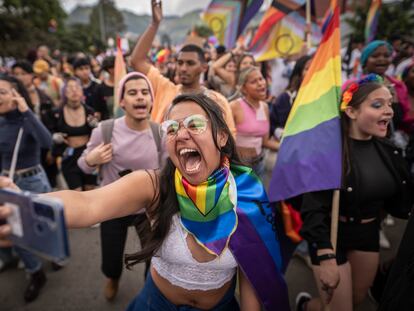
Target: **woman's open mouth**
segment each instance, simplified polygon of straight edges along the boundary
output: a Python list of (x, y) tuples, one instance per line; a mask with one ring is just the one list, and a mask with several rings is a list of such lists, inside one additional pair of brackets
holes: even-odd
[(186, 173), (190, 173), (189, 174), (197, 172), (200, 168), (201, 162), (201, 156), (199, 152), (195, 149), (187, 148), (182, 148), (184, 149), (179, 150), (179, 160), (182, 166)]
[(379, 126), (381, 130), (385, 130), (386, 131), (388, 127), (388, 125), (390, 121), (388, 120), (382, 120), (377, 123)]

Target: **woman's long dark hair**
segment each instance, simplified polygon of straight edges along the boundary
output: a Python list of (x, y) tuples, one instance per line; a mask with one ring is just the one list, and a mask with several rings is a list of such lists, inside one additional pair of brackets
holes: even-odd
[[(352, 163), (350, 156), (352, 152), (351, 148), (349, 135), (350, 131), (350, 119), (343, 110), (341, 112), (341, 123), (342, 135), (343, 151), (342, 149), (343, 157), (342, 174), (343, 178), (348, 175), (351, 171)], [(355, 109), (359, 109), (360, 106), (372, 92), (385, 86), (383, 84), (376, 82), (367, 82), (360, 85), (353, 95), (351, 100), (348, 105), (349, 106)]]
[(308, 61), (312, 59), (313, 55), (304, 55), (297, 60), (290, 76), (288, 85), (286, 89), (290, 91), (298, 91), (303, 79), (303, 72)]
[[(151, 258), (161, 246), (167, 235), (170, 229), (173, 216), (179, 211), (174, 182), (175, 167), (172, 161), (168, 158), (158, 177), (149, 173), (156, 193), (151, 204), (152, 209), (147, 211), (148, 216), (151, 221), (151, 225), (147, 222), (136, 224), (136, 229), (138, 234), (143, 242), (142, 248), (139, 252), (125, 255), (125, 262), (128, 269), (138, 263), (143, 262)], [(170, 108), (165, 117), (168, 118), (169, 112), (177, 105), (184, 102), (193, 102), (201, 107), (206, 113), (210, 121), (213, 139), (216, 147), (220, 152), (221, 156), (227, 156), (233, 165), (241, 163), (235, 147), (235, 141), (225, 121), (221, 108), (216, 104), (214, 100), (203, 94), (185, 94), (178, 96), (174, 99)], [(217, 140), (218, 131), (222, 131), (229, 137), (224, 147), (220, 147)]]

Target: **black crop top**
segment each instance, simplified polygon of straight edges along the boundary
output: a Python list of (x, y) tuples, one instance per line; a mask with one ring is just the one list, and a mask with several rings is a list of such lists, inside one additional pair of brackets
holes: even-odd
[(397, 187), (396, 182), (391, 172), (387, 167), (385, 162), (381, 157), (372, 140), (358, 140), (350, 139), (352, 157), (351, 160), (354, 168), (357, 172), (358, 183), (360, 188), (360, 192), (359, 200), (360, 204), (359, 208), (362, 219), (377, 217), (380, 209), (384, 207), (384, 202), (394, 196), (397, 192)]
[(55, 132), (59, 132), (62, 133), (67, 134), (68, 137), (79, 136), (90, 135), (94, 127), (93, 122), (90, 122), (91, 119), (94, 118), (93, 114), (93, 110), (86, 106), (82, 105), (85, 111), (85, 116), (86, 122), (82, 126), (74, 127), (67, 124), (64, 117), (64, 111), (62, 107), (56, 115), (57, 118)]

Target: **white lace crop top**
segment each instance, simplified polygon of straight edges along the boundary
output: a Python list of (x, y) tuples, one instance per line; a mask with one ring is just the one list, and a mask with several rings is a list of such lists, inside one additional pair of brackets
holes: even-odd
[(211, 261), (205, 262), (199, 262), (193, 258), (190, 250), (187, 245), (186, 238), (188, 233), (181, 227), (179, 216), (174, 214), (170, 231), (156, 255), (151, 260), (152, 265), (159, 274), (161, 276), (166, 279), (172, 284), (188, 290), (209, 290), (219, 288), (232, 279), (236, 272), (237, 263), (230, 250), (227, 247), (220, 256)]

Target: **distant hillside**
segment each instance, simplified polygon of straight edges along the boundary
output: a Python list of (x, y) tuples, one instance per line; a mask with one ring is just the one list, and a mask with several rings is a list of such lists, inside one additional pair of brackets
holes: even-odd
[[(168, 35), (171, 39), (173, 43), (179, 43), (183, 41), (191, 28), (195, 25), (202, 23), (200, 16), (203, 10), (197, 10), (187, 13), (180, 17), (178, 16), (166, 16), (162, 22), (158, 34), (159, 36)], [(144, 31), (151, 20), (151, 16), (147, 15), (136, 15), (136, 14), (126, 10), (122, 10), (121, 12), (124, 18), (124, 22), (127, 27), (126, 32), (138, 35)], [(92, 6), (85, 6), (79, 5), (69, 14), (66, 23), (69, 25), (77, 23), (84, 24), (89, 24), (89, 16), (92, 10)], [(261, 18), (264, 13), (258, 13), (250, 24), (259, 24)]]
[[(162, 21), (158, 35), (163, 36), (161, 35), (167, 34), (174, 43), (182, 42), (191, 28), (195, 25), (201, 23), (200, 17), (201, 9), (187, 13), (180, 17), (176, 16), (168, 16)], [(126, 32), (138, 35), (143, 32), (151, 21), (151, 16), (147, 15), (138, 15), (126, 10), (121, 10), (124, 20), (125, 25), (127, 26)], [(70, 25), (78, 23), (81, 24), (89, 24), (89, 16), (92, 10), (92, 6), (85, 6), (79, 5), (69, 14), (65, 24)]]

